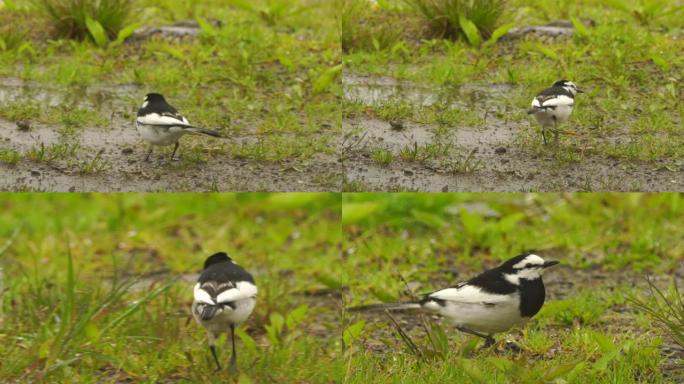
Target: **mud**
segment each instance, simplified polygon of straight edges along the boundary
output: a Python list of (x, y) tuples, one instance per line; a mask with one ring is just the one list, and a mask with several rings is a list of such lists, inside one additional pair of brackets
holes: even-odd
[[(395, 130), (388, 121), (366, 116), (347, 118), (343, 121), (343, 130), (346, 137), (345, 164), (346, 182), (355, 183), (365, 190), (380, 191), (406, 190), (411, 191), (661, 191), (684, 190), (684, 164), (676, 165), (669, 159), (654, 162), (622, 160), (582, 153), (581, 160), (559, 160), (558, 156), (577, 155), (579, 151), (591, 150), (591, 143), (583, 144), (585, 148), (563, 148), (563, 137), (558, 150), (546, 149), (535, 151), (530, 148), (538, 133), (529, 121), (505, 121), (501, 116), (510, 115), (512, 106), (503, 102), (506, 92), (517, 92), (509, 86), (500, 84), (487, 87), (473, 85), (433, 90), (388, 78), (372, 78), (346, 74), (343, 79), (346, 100), (370, 106), (377, 106), (392, 100), (401, 100), (415, 105), (428, 106), (436, 103), (474, 110), (484, 122), (481, 127), (464, 126), (452, 127), (437, 134), (439, 127), (402, 122), (403, 129)], [(444, 159), (430, 162), (406, 161), (399, 156), (403, 148), (431, 143), (445, 145), (453, 152)], [(383, 166), (372, 160), (372, 153), (379, 148), (390, 150), (395, 156), (389, 165)], [(622, 139), (599, 138), (609, 144)], [(467, 168), (449, 166), (467, 161)], [(613, 137), (624, 137), (620, 132)]]
[[(186, 136), (180, 140), (179, 154), (187, 154), (188, 160), (170, 161), (168, 149), (156, 148), (149, 162), (143, 161), (149, 147), (139, 137), (130, 116), (136, 115), (138, 97), (143, 91), (132, 85), (109, 87), (93, 87), (74, 89), (67, 93), (11, 79), (1, 79), (0, 84), (0, 104), (18, 100), (27, 100), (53, 105), (71, 105), (82, 108), (113, 111), (108, 127), (85, 127), (74, 129), (72, 133), (65, 133), (63, 128), (30, 122), (30, 130), (18, 129), (16, 122), (0, 119), (0, 149), (17, 151), (23, 158), (16, 164), (0, 163), (0, 191), (102, 191), (301, 191), (338, 190), (342, 177), (342, 167), (335, 155), (321, 154), (308, 159), (296, 159), (274, 162), (235, 158), (230, 153), (231, 147), (253, 144), (266, 137), (249, 131), (222, 139), (204, 137)], [(61, 144), (73, 146), (75, 153), (48, 160), (29, 160), (27, 153)], [(324, 135), (320, 132), (313, 135)]]

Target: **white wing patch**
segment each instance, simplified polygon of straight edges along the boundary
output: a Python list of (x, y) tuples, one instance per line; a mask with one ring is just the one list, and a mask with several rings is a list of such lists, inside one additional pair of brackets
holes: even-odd
[(543, 108), (541, 107), (564, 106), (574, 106), (574, 99), (565, 95), (556, 95), (556, 96), (545, 98), (540, 101), (540, 98), (535, 98), (532, 103), (532, 107)]
[(479, 288), (467, 284), (460, 287), (448, 288), (430, 294), (429, 297), (448, 301), (463, 303), (491, 303), (504, 302), (508, 300), (507, 295), (492, 294), (484, 292)]
[(181, 116), (182, 120), (166, 115), (160, 115), (157, 113), (151, 113), (146, 115), (137, 117), (137, 122), (141, 124), (150, 125), (181, 125), (188, 126), (190, 125), (188, 121), (185, 117)]
[(249, 298), (256, 296), (257, 292), (257, 287), (253, 284), (246, 281), (242, 281), (237, 283), (236, 287), (227, 290), (220, 293), (217, 297), (217, 303), (226, 303)]
[(211, 297), (209, 293), (202, 289), (200, 283), (197, 283), (194, 288), (194, 300), (197, 302), (206, 304), (210, 305), (214, 305), (216, 304)]

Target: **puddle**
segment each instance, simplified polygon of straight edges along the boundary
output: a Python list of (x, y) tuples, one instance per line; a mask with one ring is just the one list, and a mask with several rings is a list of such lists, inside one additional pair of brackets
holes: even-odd
[(137, 103), (131, 104), (133, 98), (139, 98), (143, 91), (141, 87), (133, 84), (128, 84), (112, 86), (95, 85), (85, 86), (69, 86), (64, 89), (59, 89), (39, 83), (12, 78), (0, 78), (0, 104), (8, 104), (14, 102), (25, 102), (36, 103), (53, 107), (63, 105), (87, 109), (131, 110), (131, 106)]
[(345, 73), (342, 78), (345, 99), (370, 106), (385, 104), (389, 102), (401, 101), (420, 106), (429, 106), (437, 104), (460, 108), (471, 107), (491, 98), (500, 98), (511, 90), (512, 86), (505, 84), (481, 85), (472, 84), (456, 86), (430, 87), (409, 82), (400, 81), (387, 77), (368, 77)]

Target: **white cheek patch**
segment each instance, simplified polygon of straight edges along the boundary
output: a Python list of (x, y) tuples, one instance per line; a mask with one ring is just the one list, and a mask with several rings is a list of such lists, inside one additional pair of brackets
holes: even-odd
[(194, 300), (197, 302), (206, 304), (211, 305), (215, 305), (215, 303), (209, 294), (209, 293), (204, 290), (200, 288), (200, 283), (197, 283), (194, 288)]
[(145, 99), (141, 107), (142, 108), (146, 108), (146, 107), (149, 103), (150, 102), (146, 99)]
[(520, 285), (520, 279), (531, 280), (535, 280), (541, 277), (541, 273), (540, 268), (527, 268), (523, 269), (513, 274), (503, 274), (505, 279), (512, 284), (516, 285)]
[(244, 299), (251, 298), (257, 295), (257, 289), (256, 285), (246, 281), (242, 281), (237, 283), (236, 287), (225, 291), (220, 293), (217, 297), (217, 303), (226, 303)]

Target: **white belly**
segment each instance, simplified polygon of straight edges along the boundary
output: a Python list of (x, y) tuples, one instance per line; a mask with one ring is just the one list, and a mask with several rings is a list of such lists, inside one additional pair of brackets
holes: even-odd
[(256, 298), (253, 297), (241, 300), (234, 302), (235, 306), (235, 310), (225, 305), (221, 312), (216, 314), (212, 319), (204, 321), (197, 316), (193, 303), (193, 316), (197, 322), (208, 330), (214, 333), (227, 332), (231, 324), (232, 325), (238, 325), (246, 321), (249, 316), (252, 312), (255, 306)]
[(491, 306), (488, 306), (481, 303), (465, 303), (450, 301), (446, 301), (445, 306), (442, 306), (434, 302), (429, 302), (425, 304), (425, 308), (444, 317), (456, 326), (487, 334), (492, 334), (507, 331), (512, 327), (523, 323), (528, 319), (520, 317), (519, 306), (519, 296), (515, 299), (508, 302), (499, 302)]
[(560, 124), (566, 122), (569, 118), (572, 112), (573, 108), (572, 106), (560, 105), (553, 110), (548, 109), (546, 110), (536, 112), (534, 115), (538, 122), (543, 126), (554, 126), (554, 116), (555, 118), (555, 123)]
[(179, 127), (168, 127), (156, 126), (141, 124), (136, 122), (136, 127), (142, 138), (146, 141), (153, 145), (164, 146), (174, 144), (187, 132)]

